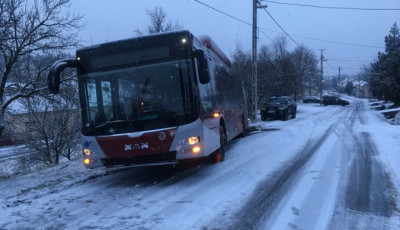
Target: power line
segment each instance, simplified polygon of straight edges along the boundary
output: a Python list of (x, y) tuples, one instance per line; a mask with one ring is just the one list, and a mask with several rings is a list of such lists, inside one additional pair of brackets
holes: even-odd
[(345, 10), (354, 10), (373, 11), (400, 11), (400, 8), (367, 8), (351, 7), (347, 7), (329, 6), (323, 6), (313, 5), (301, 4), (293, 3), (281, 2), (271, 1), (267, 0), (268, 3), (278, 4), (285, 5), (298, 6), (302, 7), (321, 8), (326, 9)]
[(285, 30), (283, 28), (274, 18), (264, 7), (264, 10), (275, 23), (286, 35), (287, 36), (297, 45), (300, 46)]
[[(207, 7), (217, 12), (229, 17), (252, 27), (252, 24), (238, 18), (222, 11), (217, 9), (216, 8), (209, 5), (198, 0), (194, 0), (194, 1)], [(273, 39), (272, 39), (259, 27), (257, 27), (262, 34), (266, 36), (269, 40), (273, 41)]]
[(307, 37), (306, 36), (294, 35), (292, 35), (296, 37), (308, 39), (318, 41), (329, 43), (339, 44), (343, 45), (356, 46), (362, 47), (375, 48), (385, 48), (385, 47), (369, 45), (361, 44), (350, 43), (344, 42), (333, 41), (320, 39)]
[(240, 19), (229, 14), (215, 8), (209, 5), (197, 0), (194, 0), (194, 1), (199, 3), (211, 9), (213, 9), (213, 10), (225, 15), (238, 21), (248, 25), (251, 26), (252, 26), (252, 24)]
[(263, 36), (266, 36), (272, 43), (274, 40), (264, 32), (262, 28), (258, 27), (259, 31), (263, 34), (265, 35)]
[[(376, 46), (363, 44), (359, 44), (343, 42), (333, 41), (321, 39), (308, 37), (306, 36), (291, 34), (291, 36), (301, 38), (306, 39), (323, 42), (335, 44), (345, 45), (352, 46), (364, 47), (371, 48), (375, 48), (384, 49), (385, 47), (380, 46)], [(259, 27), (259, 29), (261, 29), (277, 33), (282, 33), (282, 32), (270, 29), (266, 29), (266, 28)]]
[(371, 61), (365, 60), (356, 60), (346, 59), (348, 60), (341, 59), (337, 59), (331, 58), (330, 60), (338, 62), (351, 63), (358, 63), (362, 62), (361, 63), (369, 62)]
[[(344, 42), (332, 41), (322, 39), (314, 38), (298, 35), (290, 35), (284, 31), (284, 30), (268, 12), (267, 13), (282, 30), (292, 41), (298, 45), (300, 45), (290, 36), (302, 38), (329, 43), (345, 45), (351, 46), (355, 46), (373, 48), (377, 48), (381, 49), (386, 47), (361, 44), (357, 44)], [(217, 9), (209, 5), (198, 0), (194, 0), (194, 1), (207, 7), (215, 11), (247, 25), (252, 26), (252, 24), (236, 17)], [(277, 33), (281, 33), (281, 32), (273, 30), (260, 27), (257, 27), (261, 33), (267, 37), (268, 39), (272, 41), (272, 39), (268, 36), (266, 34), (263, 30), (271, 31)], [(272, 1), (267, 1), (270, 2)]]
[[(331, 62), (328, 62), (333, 59), (329, 59), (329, 61), (326, 59), (325, 60), (325, 61), (327, 64), (329, 68), (333, 69), (337, 69), (337, 67), (333, 67), (330, 63)], [(344, 69), (352, 69), (350, 70), (360, 69), (360, 67), (347, 67)], [(353, 66), (355, 65), (350, 65)]]
[(325, 61), (330, 68), (335, 69), (337, 68), (333, 67), (332, 67), (330, 63), (326, 60)]
[(374, 55), (369, 55), (371, 56), (363, 56), (359, 57), (361, 56), (355, 57), (338, 57), (332, 58), (329, 60), (347, 60), (362, 59), (366, 59), (375, 58), (378, 56)]

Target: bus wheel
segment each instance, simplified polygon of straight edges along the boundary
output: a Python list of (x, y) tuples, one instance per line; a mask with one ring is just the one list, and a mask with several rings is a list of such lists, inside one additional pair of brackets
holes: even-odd
[(225, 130), (223, 126), (221, 124), (219, 130), (220, 147), (213, 155), (213, 160), (215, 163), (219, 163), (223, 161), (224, 161), (225, 157), (225, 153), (227, 141), (227, 138)]

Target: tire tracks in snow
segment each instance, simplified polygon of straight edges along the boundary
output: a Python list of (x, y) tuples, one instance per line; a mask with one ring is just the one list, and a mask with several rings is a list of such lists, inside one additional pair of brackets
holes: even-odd
[(356, 136), (354, 137), (356, 145), (355, 148), (355, 159), (353, 159), (349, 175), (349, 179), (347, 187), (345, 204), (347, 209), (358, 212), (368, 212), (376, 215), (380, 215), (385, 217), (389, 217), (396, 211), (395, 198), (387, 193), (387, 184), (389, 179), (385, 173), (381, 164), (375, 157), (379, 155), (368, 133), (362, 132), (360, 139)]
[(368, 125), (368, 118), (364, 116), (365, 106), (361, 101), (356, 101), (356, 107), (351, 114), (351, 122), (348, 126), (348, 134), (352, 145), (348, 147), (348, 163), (343, 170), (347, 172), (343, 175), (341, 180), (343, 189), (336, 204), (335, 213), (332, 218), (329, 225), (329, 229), (392, 229), (395, 224), (393, 220), (399, 215), (399, 209), (397, 206), (397, 192), (389, 174), (379, 159), (380, 155), (369, 132), (365, 132), (353, 129), (356, 121), (363, 125)]
[[(339, 108), (337, 113), (328, 115), (329, 120), (333, 121), (324, 132), (324, 135), (309, 140), (305, 148), (297, 153), (295, 158), (287, 161), (283, 166), (259, 184), (252, 196), (236, 215), (236, 219), (229, 227), (229, 229), (263, 229), (266, 222), (275, 215), (275, 210), (285, 198), (292, 190), (304, 173), (307, 164), (310, 160), (326, 141), (329, 135), (339, 131), (339, 136), (352, 130), (355, 122), (359, 122), (364, 125), (367, 121), (360, 114), (362, 106), (358, 101), (351, 110), (346, 107)], [(314, 124), (314, 128), (318, 127), (321, 121), (317, 118), (317, 120)], [(296, 225), (288, 226), (296, 229)]]
[(309, 140), (303, 149), (297, 153), (295, 158), (287, 161), (284, 166), (277, 170), (265, 180), (259, 183), (252, 196), (236, 215), (236, 220), (227, 228), (232, 229), (256, 229), (264, 227), (260, 226), (264, 220), (269, 218), (272, 213), (282, 199), (290, 190), (290, 189), (302, 173), (305, 165), (314, 154), (321, 146), (334, 129), (336, 124), (332, 123), (327, 129), (322, 136), (315, 140)]

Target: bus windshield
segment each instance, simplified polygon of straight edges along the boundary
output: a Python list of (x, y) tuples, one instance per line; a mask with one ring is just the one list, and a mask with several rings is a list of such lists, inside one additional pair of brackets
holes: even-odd
[(172, 127), (191, 122), (197, 117), (199, 109), (195, 87), (197, 82), (194, 79), (193, 69), (189, 64), (191, 60), (179, 60), (142, 66), (139, 66), (105, 72), (97, 72), (79, 76), (79, 81), (82, 93), (81, 98), (85, 98), (85, 100), (81, 100), (83, 133), (87, 135), (106, 135), (133, 132)]

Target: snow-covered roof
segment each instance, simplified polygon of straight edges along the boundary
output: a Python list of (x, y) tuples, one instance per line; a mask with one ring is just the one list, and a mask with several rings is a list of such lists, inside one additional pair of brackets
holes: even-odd
[[(26, 100), (25, 98), (21, 98), (14, 101), (8, 106), (7, 111), (12, 114), (25, 114), (29, 112), (29, 111), (26, 104)], [(35, 109), (40, 112), (44, 112), (45, 110), (49, 111), (53, 111), (54, 110), (52, 106), (48, 102), (48, 100), (42, 97), (35, 96), (35, 101), (39, 101), (40, 103), (35, 104)], [(61, 98), (62, 97), (57, 96), (58, 97), (57, 99), (61, 101), (66, 102), (65, 99)], [(77, 108), (73, 106), (73, 108), (77, 109)]]
[(354, 87), (355, 86), (359, 86), (362, 87), (368, 85), (368, 82), (363, 80), (353, 80), (343, 79), (345, 80), (341, 81), (341, 86), (344, 87), (348, 84), (348, 82), (352, 83)]

